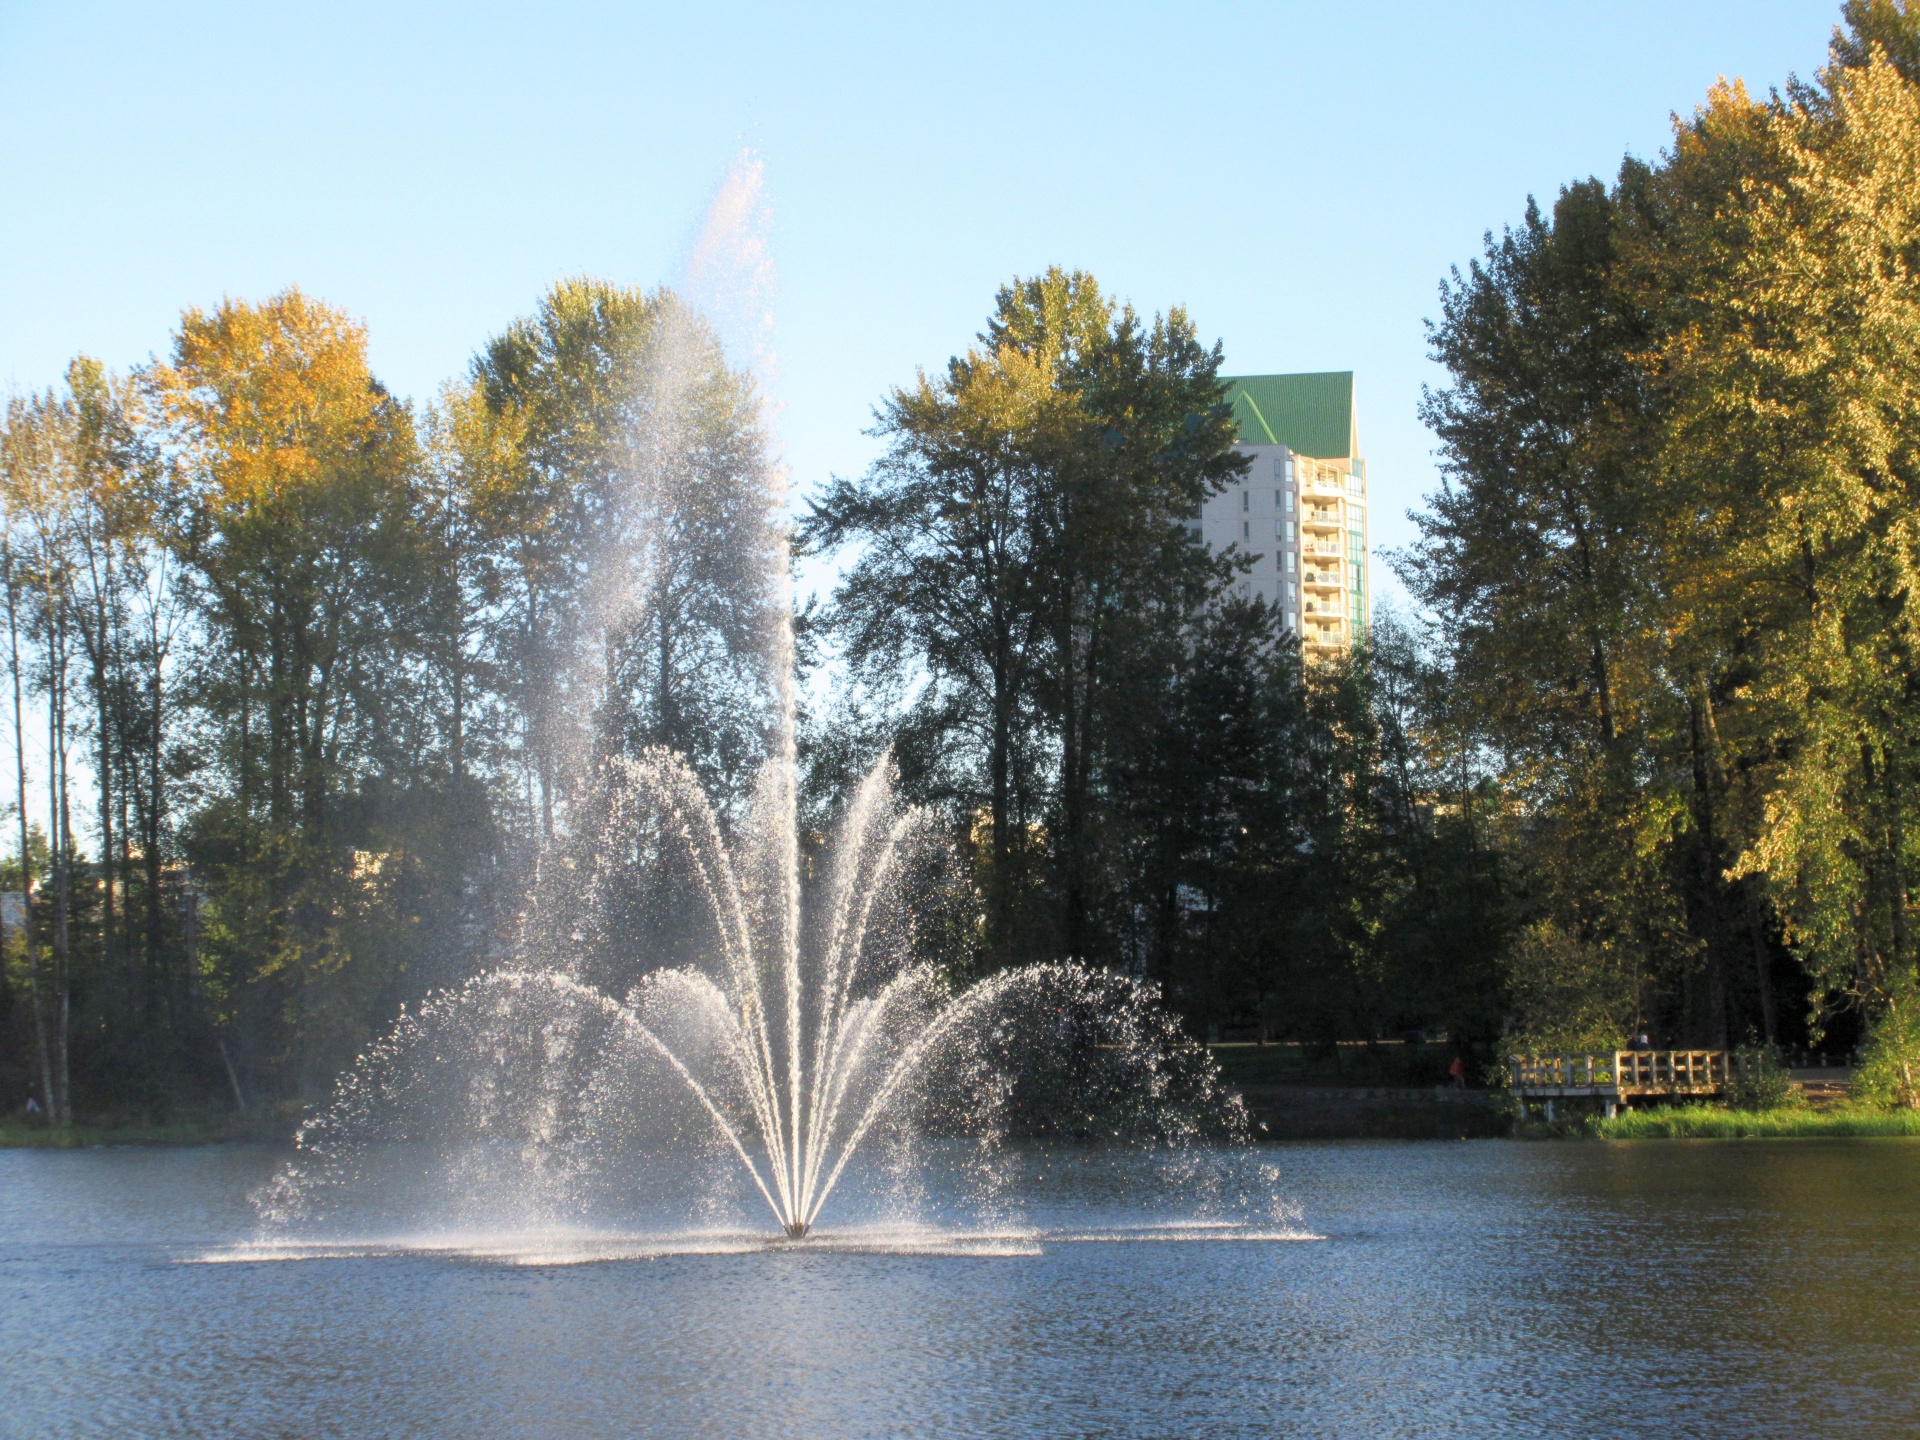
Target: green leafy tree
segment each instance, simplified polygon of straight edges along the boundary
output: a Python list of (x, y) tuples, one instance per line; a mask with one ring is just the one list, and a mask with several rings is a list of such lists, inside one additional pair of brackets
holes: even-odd
[(377, 817), (380, 792), (397, 786), (409, 743), (408, 683), (415, 675), (410, 635), (423, 573), (414, 481), (417, 456), (412, 418), (373, 378), (366, 365), (364, 331), (349, 318), (291, 289), (258, 306), (229, 300), (213, 313), (186, 312), (170, 360), (147, 372), (178, 487), (175, 540), (191, 573), (199, 615), (196, 651), (203, 795), (188, 847), (211, 889), (203, 930), (212, 987), (255, 1067), (290, 1067), (312, 1086), (391, 1004), (395, 974), (405, 966), (404, 921), (397, 915), (380, 943), (352, 922), (377, 875), (408, 862)]
[(495, 666), (524, 725), (525, 771), (543, 835), (553, 830), (555, 803), (598, 745), (665, 746), (686, 754), (709, 787), (727, 801), (739, 798), (768, 742), (782, 629), (782, 477), (771, 462), (751, 377), (731, 369), (711, 327), (675, 297), (580, 278), (554, 285), (534, 313), (488, 343), (474, 363), (474, 385), (498, 424), (513, 429), (518, 481), (498, 488), (492, 650)]
[[(1872, 1006), (1884, 1004), (1914, 965), (1908, 880), (1913, 864), (1914, 639), (1909, 604), (1916, 553), (1913, 438), (1920, 377), (1911, 357), (1920, 322), (1911, 237), (1920, 232), (1920, 92), (1876, 52), (1859, 69), (1836, 63), (1819, 93), (1769, 108), (1764, 119), (1776, 166), (1747, 185), (1739, 232), (1707, 233), (1702, 243), (1740, 241), (1716, 269), (1675, 341), (1676, 442), (1692, 452), (1701, 507), (1715, 517), (1722, 574), (1709, 594), (1740, 624), (1746, 696), (1759, 717), (1746, 756), (1764, 792), (1738, 868), (1765, 882), (1796, 951), (1826, 990)], [(1856, 7), (1883, 20), (1893, 7)]]
[(837, 481), (813, 508), (802, 537), (815, 550), (858, 544), (860, 553), (836, 595), (832, 623), (855, 675), (924, 674), (898, 728), (899, 755), (910, 784), (980, 822), (973, 830), (987, 902), (989, 950), (996, 963), (1036, 953), (1105, 953), (1114, 942), (1112, 864), (1102, 853), (1100, 817), (1110, 809), (1111, 722), (1135, 686), (1159, 683), (1168, 651), (1154, 641), (1181, 627), (1221, 578), (1185, 526), (1204, 498), (1242, 468), (1216, 378), (1220, 352), (1201, 347), (1180, 310), (1147, 324), (1102, 294), (1090, 276), (1057, 270), (1004, 288), (976, 349), (890, 396), (879, 413), (887, 453), (861, 481)]

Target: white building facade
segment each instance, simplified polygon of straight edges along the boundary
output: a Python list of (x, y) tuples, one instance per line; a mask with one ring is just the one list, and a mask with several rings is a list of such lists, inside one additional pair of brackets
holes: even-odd
[(1239, 427), (1237, 450), (1252, 461), (1244, 476), (1204, 503), (1199, 535), (1212, 551), (1253, 558), (1241, 581), (1242, 591), (1274, 605), (1285, 629), (1298, 635), (1307, 654), (1331, 654), (1363, 640), (1372, 614), (1366, 466), (1358, 451), (1351, 372), (1224, 378)]

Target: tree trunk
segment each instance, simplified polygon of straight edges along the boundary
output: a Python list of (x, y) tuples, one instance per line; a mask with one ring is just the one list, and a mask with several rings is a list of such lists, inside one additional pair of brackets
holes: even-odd
[(56, 1123), (53, 1062), (39, 977), (39, 955), (33, 930), (33, 893), (24, 744), (22, 664), (19, 643), (18, 591), (15, 579), (10, 548), (0, 550), (0, 565), (4, 565), (9, 647), (9, 665), (13, 696), (13, 726), (16, 761), (16, 809), (19, 831), (23, 937), (41, 1077), (41, 1096), (49, 1123)]
[(116, 789), (114, 781), (110, 687), (103, 656), (105, 638), (103, 621), (100, 633), (95, 636), (95, 652), (91, 662), (97, 742), (95, 758), (100, 849), (99, 863), (101, 894), (101, 936), (104, 961), (110, 974), (118, 969), (119, 954), (115, 863), (117, 834), (113, 813)]
[(1004, 631), (996, 639), (991, 751), (989, 758), (991, 793), (991, 900), (993, 960), (1000, 966), (1013, 962), (1012, 836), (1011, 750), (1012, 744), (1011, 644)]
[(50, 768), (49, 821), (53, 878), (53, 982), (56, 1023), (53, 1045), (56, 1123), (66, 1127), (72, 1124), (70, 1055), (71, 969), (70, 905), (72, 852), (67, 783), (65, 638), (56, 596), (49, 596), (49, 686), (48, 707)]
[(1058, 841), (1062, 889), (1061, 942), (1069, 958), (1083, 958), (1081, 854), (1083, 817), (1081, 775), (1083, 760), (1078, 658), (1075, 654), (1076, 632), (1071, 605), (1062, 633), (1062, 682), (1060, 806), (1061, 832)]
[(1777, 1045), (1777, 1021), (1775, 999), (1771, 982), (1771, 957), (1765, 934), (1753, 876), (1742, 877), (1741, 886), (1745, 914), (1754, 959), (1756, 979), (1762, 1012), (1765, 1042), (1770, 1047)]
[[(164, 813), (162, 789), (164, 716), (163, 675), (164, 656), (156, 613), (150, 611), (148, 620), (147, 718), (146, 751), (137, 762), (129, 755), (130, 772), (137, 765), (145, 769), (147, 794), (144, 813), (136, 806), (140, 821), (146, 886), (144, 929), (147, 968), (156, 977), (167, 973), (163, 941), (163, 868), (159, 845)], [(166, 984), (174, 1033), (175, 1053), (186, 1003), (193, 990), (191, 971), (175, 979), (169, 973)]]
[(1698, 837), (1698, 896), (1707, 954), (1706, 1041), (1711, 1048), (1728, 1048), (1728, 1001), (1719, 876), (1720, 871), (1710, 770), (1707, 754), (1703, 708), (1697, 695), (1689, 695), (1689, 736), (1694, 786), (1695, 831)]
[(1903, 862), (1904, 830), (1901, 805), (1902, 798), (1893, 754), (1883, 746), (1881, 753), (1882, 778), (1887, 816), (1886, 860), (1891, 941), (1891, 969), (1894, 974), (1902, 973), (1908, 954), (1907, 921), (1906, 910), (1908, 901)]

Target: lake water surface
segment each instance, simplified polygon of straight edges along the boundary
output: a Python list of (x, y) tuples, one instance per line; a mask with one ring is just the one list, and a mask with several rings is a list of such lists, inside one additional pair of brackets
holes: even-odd
[(0, 1152), (0, 1436), (36, 1437), (1083, 1436), (1520, 1436), (1910, 1437), (1920, 1433), (1920, 1141), (1597, 1144), (1486, 1142), (1271, 1146), (1246, 1163), (1276, 1166), (1309, 1240), (1121, 1239), (1134, 1210), (1112, 1187), (1062, 1162), (1025, 1202), (1030, 1239), (995, 1256), (779, 1247), (555, 1264), (409, 1252), (216, 1264), (254, 1228), (245, 1195), (279, 1160), (254, 1148)]

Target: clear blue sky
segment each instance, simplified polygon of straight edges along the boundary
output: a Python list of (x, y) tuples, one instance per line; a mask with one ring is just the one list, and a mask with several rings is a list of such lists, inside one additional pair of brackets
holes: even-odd
[(558, 276), (582, 272), (652, 286), (677, 274), (706, 201), (743, 145), (762, 156), (772, 216), (779, 428), (800, 489), (865, 465), (870, 407), (886, 389), (967, 345), (1002, 281), (1055, 263), (1084, 268), (1146, 312), (1185, 303), (1204, 336), (1224, 340), (1229, 371), (1356, 370), (1362, 437), (1377, 492), (1376, 543), (1403, 543), (1412, 531), (1400, 516), (1435, 481), (1430, 445), (1415, 416), (1438, 280), (1536, 195), (1667, 143), (1670, 111), (1688, 112), (1721, 73), (1763, 91), (1821, 64), (1838, 0), (1669, 0), (1659, 3), (874, 6), (358, 4), (99, 4), (0, 0), (0, 388), (48, 385), (76, 351), (125, 367), (163, 350), (181, 308), (298, 285), (367, 321), (376, 371), (396, 392), (424, 399)]

